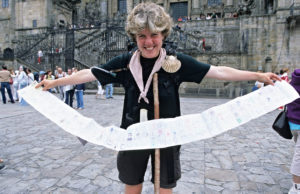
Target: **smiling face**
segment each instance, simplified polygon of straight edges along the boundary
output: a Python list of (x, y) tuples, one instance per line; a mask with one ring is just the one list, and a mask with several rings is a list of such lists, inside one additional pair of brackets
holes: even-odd
[(151, 30), (145, 29), (136, 34), (136, 39), (137, 45), (140, 51), (141, 51), (141, 55), (145, 58), (154, 58), (158, 56), (163, 43), (164, 38), (161, 32), (151, 32), (149, 31)]

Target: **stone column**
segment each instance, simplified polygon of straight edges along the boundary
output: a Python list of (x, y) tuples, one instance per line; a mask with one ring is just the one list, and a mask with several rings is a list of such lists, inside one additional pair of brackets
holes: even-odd
[(133, 9), (135, 2), (136, 4), (136, 0), (134, 3), (133, 0), (127, 0), (127, 13), (131, 13), (129, 12)]
[(198, 9), (199, 7), (199, 2), (200, 4), (199, 0), (192, 0), (192, 9)]
[(112, 1), (111, 0), (107, 0), (107, 4), (108, 2), (107, 7), (107, 13), (108, 11), (107, 15), (110, 19), (111, 18), (113, 14), (112, 13), (112, 7), (111, 9), (112, 5)]
[(233, 4), (233, 0), (227, 0), (226, 3), (227, 6), (232, 6)]
[(190, 18), (191, 14), (191, 8), (192, 10), (191, 6), (192, 8), (192, 4), (191, 0), (188, 0), (188, 15)]
[(118, 11), (118, 0), (111, 0), (112, 2), (112, 16), (115, 16)]
[(108, 16), (108, 12), (106, 11), (108, 11), (107, 6), (107, 1), (105, 0), (101, 0), (100, 3), (101, 18), (107, 17)]

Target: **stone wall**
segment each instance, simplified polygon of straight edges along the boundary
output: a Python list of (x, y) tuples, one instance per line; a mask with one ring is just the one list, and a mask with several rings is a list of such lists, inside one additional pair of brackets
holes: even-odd
[(0, 27), (1, 31), (0, 36), (0, 56), (1, 54), (0, 58), (2, 58), (3, 53), (4, 49), (9, 48), (11, 46), (10, 41), (10, 20), (9, 18), (5, 18), (5, 19), (0, 20)]
[(48, 1), (40, 0), (36, 0), (34, 1), (18, 1), (16, 4), (16, 12), (15, 10), (16, 18), (16, 29), (33, 28), (33, 20), (36, 20), (37, 27), (44, 27), (48, 26), (47, 17), (47, 12), (48, 14), (47, 7), (45, 6), (50, 6)]
[(14, 38), (14, 21), (15, 17), (14, 16), (15, 4), (15, 0), (10, 0), (9, 2), (9, 6), (8, 8), (4, 8), (0, 7), (0, 58), (2, 58), (4, 50), (4, 49), (8, 48), (12, 48), (12, 43), (11, 43)]
[[(282, 16), (281, 18), (274, 14), (258, 16), (242, 17), (235, 20), (225, 19), (219, 19), (216, 21), (199, 21), (186, 23), (188, 29), (197, 29), (205, 37), (213, 36), (217, 41), (215, 46), (220, 46), (225, 49), (227, 42), (231, 47), (236, 45), (236, 41), (226, 37), (226, 31), (238, 29), (239, 33), (238, 41), (240, 48), (239, 52), (225, 53), (220, 50), (215, 50), (215, 52), (204, 52), (194, 56), (200, 61), (211, 64), (212, 61), (218, 62), (214, 65), (231, 67), (244, 70), (256, 71), (260, 70), (265, 71), (279, 72), (280, 69), (284, 67), (288, 67), (291, 73), (296, 68), (300, 68), (300, 58), (299, 54), (300, 46), (299, 47), (300, 39), (300, 20), (296, 18), (294, 24), (289, 25), (286, 20), (289, 13), (277, 13)], [(206, 79), (200, 85), (194, 84), (184, 84), (181, 88), (181, 92), (187, 92), (198, 93), (200, 96), (202, 93), (209, 94), (213, 96), (218, 95), (231, 97), (250, 92), (253, 82), (226, 82)], [(300, 15), (296, 9), (295, 15)], [(288, 14), (283, 17), (284, 14)]]

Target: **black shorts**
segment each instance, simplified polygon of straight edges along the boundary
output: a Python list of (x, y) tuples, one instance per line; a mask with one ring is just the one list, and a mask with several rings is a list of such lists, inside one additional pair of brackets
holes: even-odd
[[(154, 180), (154, 157), (155, 149), (149, 150), (143, 150), (123, 151), (119, 151), (117, 159), (117, 165), (119, 172), (119, 179), (124, 183), (130, 185), (137, 185), (143, 183), (149, 157), (151, 155), (152, 172), (152, 176), (151, 181), (153, 184)], [(176, 187), (176, 182), (181, 176), (180, 162), (179, 158), (180, 152), (180, 145), (171, 147), (160, 149), (160, 187), (167, 189)]]

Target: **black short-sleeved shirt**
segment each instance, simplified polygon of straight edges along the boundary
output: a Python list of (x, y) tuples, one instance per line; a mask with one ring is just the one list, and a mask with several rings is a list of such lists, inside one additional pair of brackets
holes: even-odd
[[(183, 82), (193, 82), (200, 83), (210, 68), (210, 65), (202, 63), (187, 55), (179, 53), (177, 55), (177, 59), (181, 61), (181, 67), (176, 73), (168, 73), (161, 68), (158, 72), (159, 103), (160, 111), (160, 118), (171, 118), (180, 116), (180, 112), (179, 93), (178, 94), (179, 85)], [(145, 103), (143, 99), (138, 104), (138, 100), (140, 92), (130, 71), (127, 67), (130, 61), (131, 55), (129, 54), (124, 54), (114, 58), (107, 63), (101, 66), (101, 68), (111, 71), (116, 71), (116, 78), (106, 79), (97, 78), (102, 84), (115, 83), (121, 83), (125, 90), (125, 95), (122, 119), (121, 127), (125, 129), (132, 124), (139, 122), (139, 114), (141, 108), (146, 108), (148, 111), (148, 120), (154, 119), (153, 87), (151, 83), (147, 95), (150, 104)], [(152, 69), (149, 70), (149, 64), (154, 63), (156, 59), (146, 59), (141, 59), (143, 75), (151, 74), (150, 73)], [(144, 75), (144, 80), (146, 79)]]

